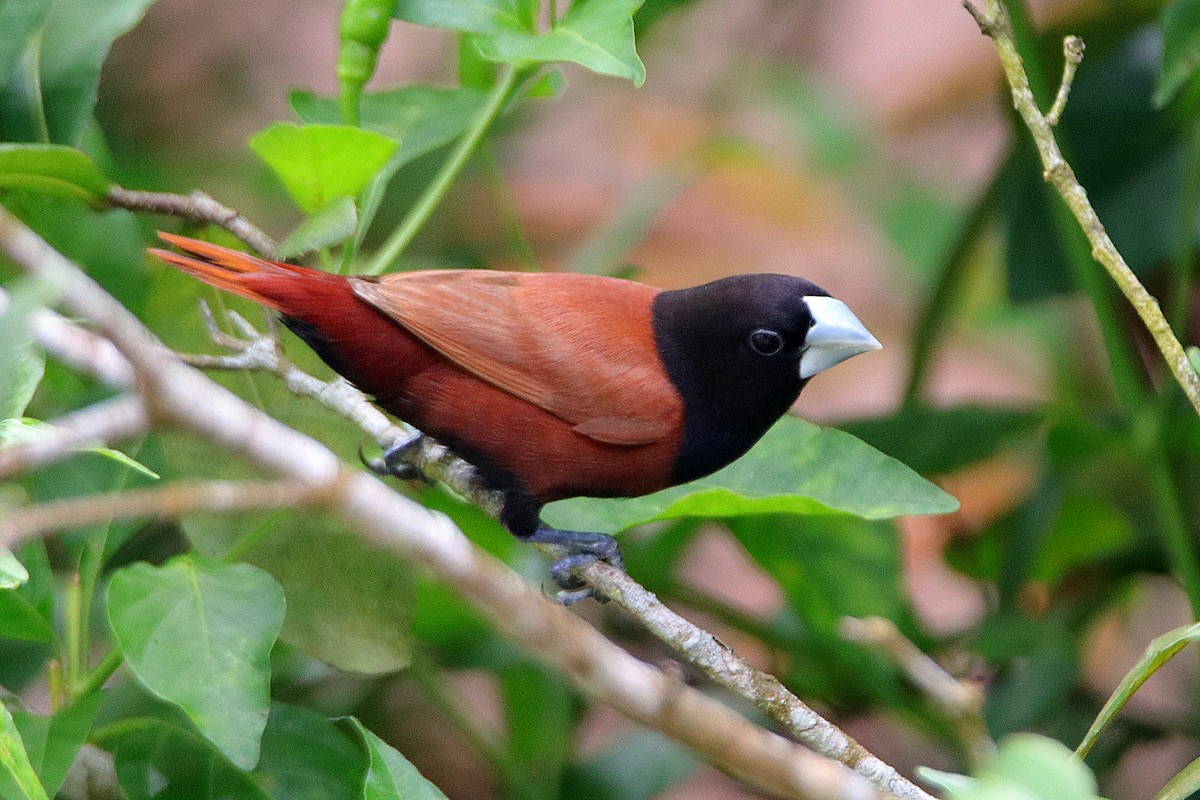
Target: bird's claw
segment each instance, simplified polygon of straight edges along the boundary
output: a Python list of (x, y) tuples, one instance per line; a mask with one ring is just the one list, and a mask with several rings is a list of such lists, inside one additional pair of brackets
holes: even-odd
[(542, 525), (528, 541), (564, 548), (567, 553), (551, 564), (549, 571), (551, 577), (560, 590), (554, 597), (561, 604), (567, 606), (588, 598), (594, 598), (599, 602), (607, 602), (607, 598), (600, 595), (577, 576), (580, 570), (600, 560), (622, 570), (624, 566), (618, 544), (612, 536), (605, 534), (561, 530)]
[(359, 448), (359, 459), (367, 469), (377, 475), (387, 477), (394, 477), (404, 480), (421, 480), (425, 482), (432, 482), (416, 466), (411, 463), (411, 457), (421, 442), (421, 434), (416, 434), (410, 438), (390, 446), (379, 458), (367, 458), (363, 452), (361, 444)]

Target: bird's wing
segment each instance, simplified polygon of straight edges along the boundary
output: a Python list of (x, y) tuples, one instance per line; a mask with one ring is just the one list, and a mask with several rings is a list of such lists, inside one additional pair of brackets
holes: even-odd
[(657, 289), (628, 281), (571, 274), (526, 274), (465, 270), (396, 273), (377, 280), (351, 279), (355, 293), (451, 360), (482, 379), (575, 425), (579, 433), (602, 442), (626, 445), (645, 444), (678, 433), (683, 406), (658, 357), (651, 324), (651, 305)]

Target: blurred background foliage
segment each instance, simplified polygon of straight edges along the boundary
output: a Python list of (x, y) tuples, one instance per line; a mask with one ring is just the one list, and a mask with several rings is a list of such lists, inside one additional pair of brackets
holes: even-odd
[[(1035, 731), (1075, 747), (1146, 644), (1200, 612), (1200, 424), (1042, 176), (1032, 146), (1011, 112), (990, 43), (955, 1), (650, 0), (644, 4), (591, 2), (632, 16), (646, 77), (641, 89), (570, 64), (550, 69), (499, 121), (402, 257), (402, 265), (563, 269), (626, 275), (671, 288), (743, 271), (800, 273), (844, 299), (886, 344), (885, 352), (849, 362), (807, 389), (797, 413), (844, 429), (937, 481), (963, 503), (957, 514), (886, 521), (804, 516), (737, 516), (718, 526), (685, 518), (635, 529), (622, 537), (630, 574), (786, 683), (906, 775), (918, 764), (964, 772), (967, 747), (952, 724), (883, 656), (838, 637), (841, 616), (884, 615), (956, 675), (984, 687), (989, 734)], [(0, 599), (0, 683), (31, 710), (50, 710), (46, 665), (59, 655), (72, 597), (85, 630), (120, 626), (95, 588), (125, 564), (163, 561), (193, 545), (199, 553), (168, 568), (227, 581), (219, 558), (244, 560), (270, 571), (289, 597), (278, 645), (270, 652), (272, 708), (258, 766), (204, 732), (144, 689), (154, 678), (118, 682), (95, 707), (76, 702), (53, 717), (61, 743), (121, 744), (122, 785), (130, 797), (152, 796), (150, 768), (183, 770), (203, 753), (236, 796), (353, 796), (364, 769), (401, 751), (450, 798), (736, 798), (750, 794), (668, 742), (587, 705), (559, 679), (495, 636), (459, 599), (320, 517), (285, 512), (104, 526), (29, 545), (18, 553), (31, 578)], [(0, 35), (0, 141), (60, 143), (83, 149), (107, 179), (127, 188), (208, 192), (281, 238), (305, 219), (249, 139), (279, 120), (338, 123), (336, 2), (228, 4), (102, 0), (85, 14), (75, 4), (2, 1), (0, 31), (41, 31), (33, 57), (24, 37)], [(1185, 346), (1200, 340), (1200, 295), (1192, 289), (1200, 188), (1200, 3), (1158, 0), (1009, 2), (1026, 66), (1044, 109), (1058, 84), (1063, 34), (1081, 35), (1088, 49), (1058, 130), (1061, 144), (1119, 249), (1159, 299)], [(497, 80), (478, 52), (526, 45), (514, 32), (444, 31), (395, 22), (361, 112), (363, 127), (405, 142), (377, 157), (395, 175), (357, 252), (376, 254), (410, 214)], [(249, 309), (143, 257), (143, 247), (166, 219), (89, 206), (86, 168), (65, 164), (76, 196), (7, 182), (0, 200), (110, 290), (174, 349), (210, 351), (196, 299)], [(1196, 658), (1188, 650), (1156, 672), (1102, 735), (1087, 759), (1106, 797), (1151, 798), (1200, 753)], [(162, 477), (242, 477), (250, 473), (182, 435), (157, 434), (124, 450), (150, 472), (95, 452), (0, 487), (5, 505), (147, 485)], [(361, 433), (265, 376), (234, 374), (215, 378), (354, 461)], [(483, 515), (435, 488), (419, 499), (448, 513), (481, 545), (537, 581), (545, 566)], [(51, 360), (27, 410), (4, 414), (48, 420), (105, 396), (105, 390)], [(291, 240), (297, 254), (352, 231), (364, 210), (296, 198), (322, 221)], [(660, 663), (672, 656), (620, 613), (590, 603), (578, 610), (640, 657)], [(437, 23), (438, 3), (404, 2), (408, 19)], [(629, 53), (605, 63), (608, 74), (641, 81)], [(329, 373), (292, 339), (287, 352), (317, 375)], [(1019, 745), (992, 774), (1025, 772)], [(14, 300), (34, 292), (0, 264)], [(36, 725), (13, 711), (28, 747)], [(31, 113), (30, 92), (41, 92), (45, 114)]]

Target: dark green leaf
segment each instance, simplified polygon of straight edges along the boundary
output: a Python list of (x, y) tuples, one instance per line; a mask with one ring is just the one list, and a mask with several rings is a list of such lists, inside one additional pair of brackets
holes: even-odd
[(159, 719), (134, 719), (115, 724), (101, 730), (96, 743), (113, 754), (118, 781), (129, 800), (266, 800), (270, 799), (247, 774), (230, 763), (212, 744), (193, 733)]
[(297, 204), (308, 213), (313, 214), (339, 195), (356, 195), (388, 161), (396, 149), (397, 143), (373, 131), (342, 125), (298, 125), (280, 122), (252, 136), (249, 145), (277, 174)]
[(77, 198), (95, 205), (101, 201), (108, 189), (109, 182), (88, 156), (74, 148), (56, 145), (22, 144), (0, 144), (0, 188), (26, 188), (35, 192)]
[(367, 758), (331, 721), (308, 709), (276, 703), (271, 706), (269, 721), (263, 736), (261, 761), (252, 774), (257, 783), (276, 800), (354, 800), (362, 797), (367, 768)]
[(354, 733), (359, 737), (369, 756), (369, 766), (365, 783), (364, 800), (446, 800), (445, 795), (433, 784), (427, 780), (398, 752), (366, 728), (356, 719), (350, 718), (346, 722)]
[(508, 732), (508, 750), (524, 782), (543, 800), (559, 797), (557, 791), (571, 739), (571, 730), (574, 719), (572, 695), (568, 687), (556, 675), (542, 667), (528, 662), (516, 662), (503, 668), (499, 676)]
[(841, 512), (871, 519), (884, 519), (902, 515), (950, 513), (959, 507), (955, 499), (902, 464), (846, 433), (812, 424), (794, 417), (786, 417), (779, 421), (747, 455), (709, 477), (643, 497), (619, 500), (582, 498), (557, 502), (546, 507), (545, 518), (550, 525), (573, 530), (617, 531), (652, 520), (686, 517), (730, 518), (744, 515), (785, 513), (807, 515), (825, 515)]
[(50, 716), (37, 716), (21, 711), (13, 712), (14, 721), (20, 732), (32, 765), (39, 776), (47, 794), (53, 796), (62, 785), (79, 749), (86, 739), (103, 697), (99, 692), (81, 698), (71, 705)]
[(0, 590), (0, 638), (34, 642), (51, 642), (54, 637), (54, 630), (50, 623), (30, 600), (14, 589)]
[(1049, 530), (1045, 532), (1041, 550), (1033, 566), (1031, 578), (1053, 585), (1077, 566), (1119, 553), (1132, 547), (1134, 540), (1133, 526), (1128, 516), (1103, 497), (1079, 494), (1070, 494), (1065, 496)]
[(1160, 70), (1154, 92), (1154, 103), (1160, 108), (1168, 104), (1192, 77), (1200, 63), (1200, 0), (1175, 0), (1166, 4), (1162, 11), (1163, 49)]
[(41, 784), (28, 756), (21, 736), (7, 707), (0, 703), (0, 797), (13, 800), (48, 800), (47, 793)]
[(950, 473), (996, 454), (1002, 447), (1024, 437), (1038, 425), (1041, 416), (1035, 411), (965, 405), (948, 408), (906, 407), (887, 417), (855, 420), (843, 423), (839, 427), (924, 475), (938, 475)]
[(258, 762), (260, 740), (267, 721), (270, 677), (269, 654), (283, 621), (284, 601), (282, 590), (270, 576), (249, 564), (228, 565), (195, 555), (176, 558), (160, 567), (138, 563), (115, 572), (108, 589), (107, 612), (116, 643), (139, 681), (154, 694), (183, 708), (198, 729), (238, 766), (247, 770)]
[(341, 195), (330, 202), (303, 222), (276, 247), (274, 257), (280, 260), (289, 259), (341, 243), (354, 235), (357, 224), (357, 210), (354, 199), (347, 195)]
[[(78, 146), (89, 121), (96, 98), (101, 66), (113, 41), (131, 28), (140, 20), (152, 0), (90, 0), (84, 14), (74, 0), (53, 0), (41, 32), (38, 58), (42, 105), (51, 142)], [(0, 139), (11, 141), (31, 141), (38, 138), (36, 128), (18, 121), (30, 119), (29, 106), (39, 100), (26, 95), (14, 73), (6, 89), (0, 86)]]
[(570, 767), (564, 777), (562, 796), (571, 800), (651, 800), (688, 776), (695, 767), (695, 761), (688, 751), (675, 742), (657, 733), (641, 730), (635, 730), (615, 745), (600, 753)]
[(1141, 658), (1128, 672), (1106, 702), (1076, 750), (1076, 754), (1081, 758), (1085, 757), (1102, 731), (1115, 717), (1132, 696), (1147, 679), (1191, 642), (1200, 640), (1200, 622), (1175, 629), (1156, 638), (1149, 644)]

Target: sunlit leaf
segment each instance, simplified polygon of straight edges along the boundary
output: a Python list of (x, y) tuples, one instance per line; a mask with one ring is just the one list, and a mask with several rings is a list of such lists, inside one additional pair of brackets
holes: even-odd
[(14, 589), (29, 580), (29, 573), (12, 551), (5, 547), (0, 547), (0, 590)]
[(620, 499), (580, 498), (556, 502), (546, 507), (545, 520), (558, 527), (576, 530), (618, 531), (650, 520), (686, 517), (726, 518), (756, 514), (816, 514), (847, 513), (870, 519), (885, 519), (901, 515), (950, 513), (958, 508), (957, 501), (898, 461), (892, 459), (849, 434), (788, 416), (778, 422), (747, 455), (709, 477), (640, 498)]
[(372, 131), (341, 125), (299, 125), (279, 122), (254, 135), (249, 142), (251, 149), (265, 161), (279, 177), (296, 203), (308, 213), (314, 214), (337, 196), (357, 194), (388, 161), (397, 147), (397, 142)]
[(103, 447), (96, 447), (92, 448), (86, 448), (83, 452), (93, 453), (109, 459), (129, 468), (149, 478), (156, 480), (162, 478), (159, 474), (142, 463), (122, 452), (111, 448)]
[(0, 144), (0, 188), (25, 188), (40, 193), (74, 197), (96, 204), (103, 198), (110, 184), (88, 156), (74, 148), (56, 145), (24, 144)]
[(210, 741), (235, 764), (246, 770), (258, 763), (261, 736), (267, 722), (270, 674), (269, 655), (283, 621), (284, 597), (277, 583), (267, 574), (248, 564), (227, 565), (194, 554), (171, 560), (160, 567), (137, 563), (115, 572), (108, 589), (107, 612), (116, 643), (139, 681), (154, 694), (179, 706)]
[(1200, 622), (1175, 629), (1156, 638), (1149, 644), (1141, 658), (1127, 673), (1104, 705), (1075, 752), (1081, 758), (1085, 757), (1103, 730), (1147, 679), (1191, 642), (1200, 639)]
[(1097, 785), (1091, 771), (1062, 744), (1050, 738), (1031, 734), (1019, 734), (1007, 738), (1001, 743), (995, 755), (984, 764), (975, 778), (918, 767), (918, 774), (921, 779), (941, 789), (948, 800), (1096, 800)]

